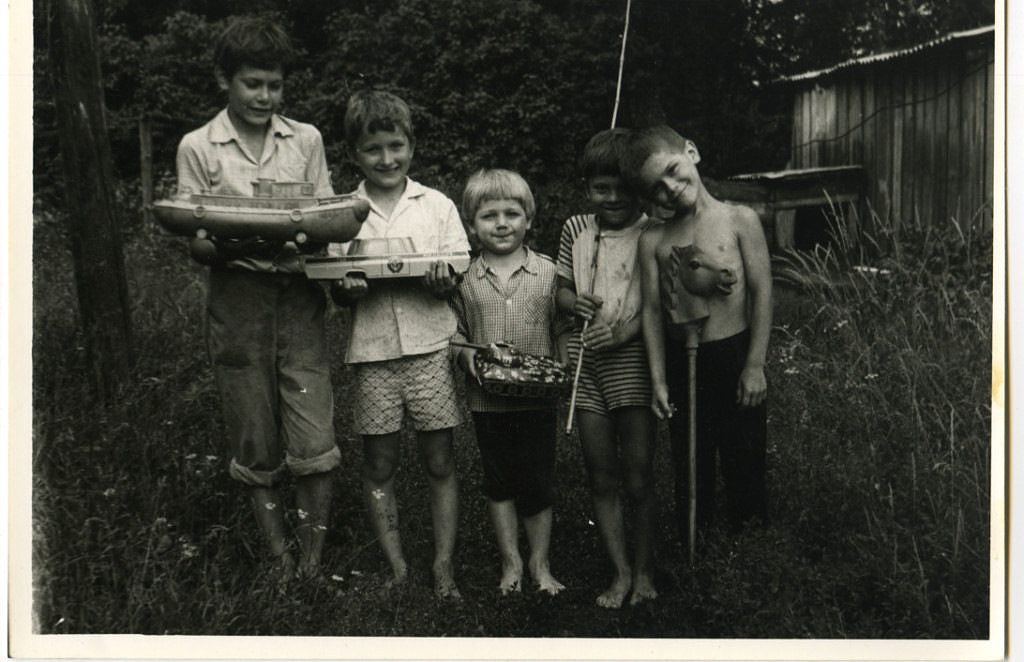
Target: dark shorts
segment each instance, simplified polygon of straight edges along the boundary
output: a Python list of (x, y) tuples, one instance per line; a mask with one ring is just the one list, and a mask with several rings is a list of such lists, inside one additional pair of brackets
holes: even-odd
[[(728, 520), (734, 529), (755, 516), (766, 519), (765, 479), (767, 423), (765, 403), (755, 407), (740, 407), (737, 403), (737, 385), (745, 363), (750, 337), (748, 330), (727, 338), (700, 344), (697, 353), (696, 397), (697, 419), (697, 516), (699, 525), (706, 526), (713, 520), (716, 471), (716, 460), (720, 463), (725, 485)], [(678, 408), (678, 413), (669, 420), (671, 445), (676, 474), (676, 505), (681, 531), (685, 531), (688, 509), (688, 421), (689, 383), (686, 351), (681, 343), (669, 343), (666, 366), (671, 400)]]
[(222, 402), (231, 459), (229, 470), (233, 478), (254, 486), (273, 486), (286, 466), (296, 476), (329, 471), (340, 464), (340, 452), (336, 444), (333, 423), (333, 397), (324, 332), (325, 297), (322, 289), (303, 275), (214, 269), (210, 275), (207, 305), (208, 318), (207, 341), (214, 374)]
[(483, 491), (488, 498), (494, 501), (515, 500), (517, 512), (524, 517), (530, 517), (552, 506), (557, 423), (554, 409), (508, 412), (473, 412), (477, 442), (480, 450), (484, 476)]

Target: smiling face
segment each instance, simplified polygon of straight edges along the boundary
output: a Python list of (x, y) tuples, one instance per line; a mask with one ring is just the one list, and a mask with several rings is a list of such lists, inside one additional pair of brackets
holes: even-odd
[(283, 73), (280, 67), (272, 69), (260, 69), (243, 64), (229, 80), (222, 72), (216, 73), (219, 87), (227, 92), (229, 116), (233, 124), (240, 133), (252, 132), (256, 130), (262, 131), (280, 106), (283, 92)]
[(587, 178), (587, 197), (593, 211), (599, 218), (603, 227), (614, 229), (626, 227), (639, 218), (639, 200), (626, 187), (622, 177), (615, 175), (597, 175)]
[(484, 252), (497, 256), (509, 255), (520, 249), (527, 231), (532, 225), (519, 201), (509, 199), (484, 201), (473, 216), (471, 230), (479, 241)]
[(684, 151), (657, 151), (650, 155), (644, 163), (639, 173), (639, 180), (648, 199), (658, 206), (673, 210), (679, 215), (693, 209), (697, 202), (701, 187), (699, 174), (696, 167), (700, 160), (696, 147), (691, 142)]
[(406, 133), (397, 127), (391, 131), (379, 130), (373, 133), (362, 132), (355, 144), (355, 161), (366, 178), (366, 187), (370, 193), (391, 193), (403, 188), (410, 165), (414, 149)]

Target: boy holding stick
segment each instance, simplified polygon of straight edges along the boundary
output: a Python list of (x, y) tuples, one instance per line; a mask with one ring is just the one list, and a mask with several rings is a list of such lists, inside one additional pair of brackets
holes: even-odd
[[(656, 505), (653, 490), (653, 460), (655, 421), (649, 407), (651, 400), (650, 382), (640, 324), (640, 278), (636, 257), (638, 239), (653, 222), (640, 212), (638, 199), (625, 186), (619, 170), (619, 158), (629, 134), (625, 129), (609, 129), (596, 134), (586, 145), (581, 162), (592, 214), (570, 217), (562, 229), (558, 259), (558, 307), (581, 320), (586, 328), (569, 340), (570, 365), (578, 366), (579, 379), (572, 402), (578, 410), (580, 440), (587, 468), (598, 527), (616, 572), (611, 586), (596, 599), (599, 606), (618, 609), (632, 590), (631, 605), (655, 597), (652, 562), (653, 533)], [(634, 564), (628, 562), (621, 485), (633, 506)]]
[(643, 334), (648, 353), (653, 392), (652, 406), (657, 417), (668, 420), (676, 475), (676, 503), (681, 539), (685, 545), (691, 541), (685, 517), (689, 470), (686, 415), (673, 417), (674, 403), (689, 400), (684, 338), (666, 334), (666, 323), (674, 311), (667, 295), (681, 279), (679, 269), (694, 268), (694, 263), (683, 265), (672, 259), (674, 247), (690, 247), (736, 278), (733, 287), (706, 297), (707, 317), (700, 334), (696, 371), (696, 482), (698, 527), (705, 528), (712, 522), (717, 454), (720, 458), (726, 488), (728, 520), (733, 532), (755, 517), (765, 520), (766, 386), (764, 367), (772, 316), (772, 287), (769, 252), (757, 213), (746, 207), (724, 203), (712, 197), (705, 188), (696, 167), (701, 158), (695, 145), (665, 125), (637, 131), (630, 140), (622, 170), (635, 190), (653, 204), (675, 211), (670, 219), (641, 236), (639, 248), (643, 290)]

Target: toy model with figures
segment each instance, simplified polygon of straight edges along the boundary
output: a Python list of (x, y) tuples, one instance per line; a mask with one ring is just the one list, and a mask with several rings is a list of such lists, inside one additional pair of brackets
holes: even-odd
[(471, 260), (467, 251), (435, 253), (420, 253), (416, 251), (413, 240), (409, 237), (356, 239), (351, 242), (347, 255), (338, 257), (304, 257), (304, 270), (308, 278), (320, 280), (337, 280), (349, 276), (361, 276), (367, 279), (418, 277), (424, 276), (438, 260), (447, 262), (453, 274), (460, 274), (468, 269)]
[(369, 211), (368, 203), (352, 194), (319, 198), (315, 197), (313, 184), (305, 182), (278, 182), (267, 179), (253, 181), (253, 197), (194, 193), (184, 190), (175, 199), (158, 201), (152, 205), (152, 211), (162, 226), (170, 233), (197, 238), (240, 239), (257, 238), (273, 241), (292, 241), (298, 244), (348, 241), (358, 233)]

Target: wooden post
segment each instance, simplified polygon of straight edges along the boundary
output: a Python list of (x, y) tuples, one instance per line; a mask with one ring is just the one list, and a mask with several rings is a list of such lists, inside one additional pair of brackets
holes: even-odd
[(140, 174), (144, 220), (148, 230), (153, 221), (151, 206), (153, 202), (153, 169), (152, 146), (152, 117), (145, 113), (139, 120), (140, 162)]
[(65, 178), (65, 203), (78, 301), (91, 386), (99, 401), (107, 402), (130, 377), (133, 362), (127, 288), (119, 227), (112, 213), (112, 159), (105, 121), (102, 82), (90, 0), (54, 0), (46, 4), (51, 83), (54, 91), (58, 131)]

